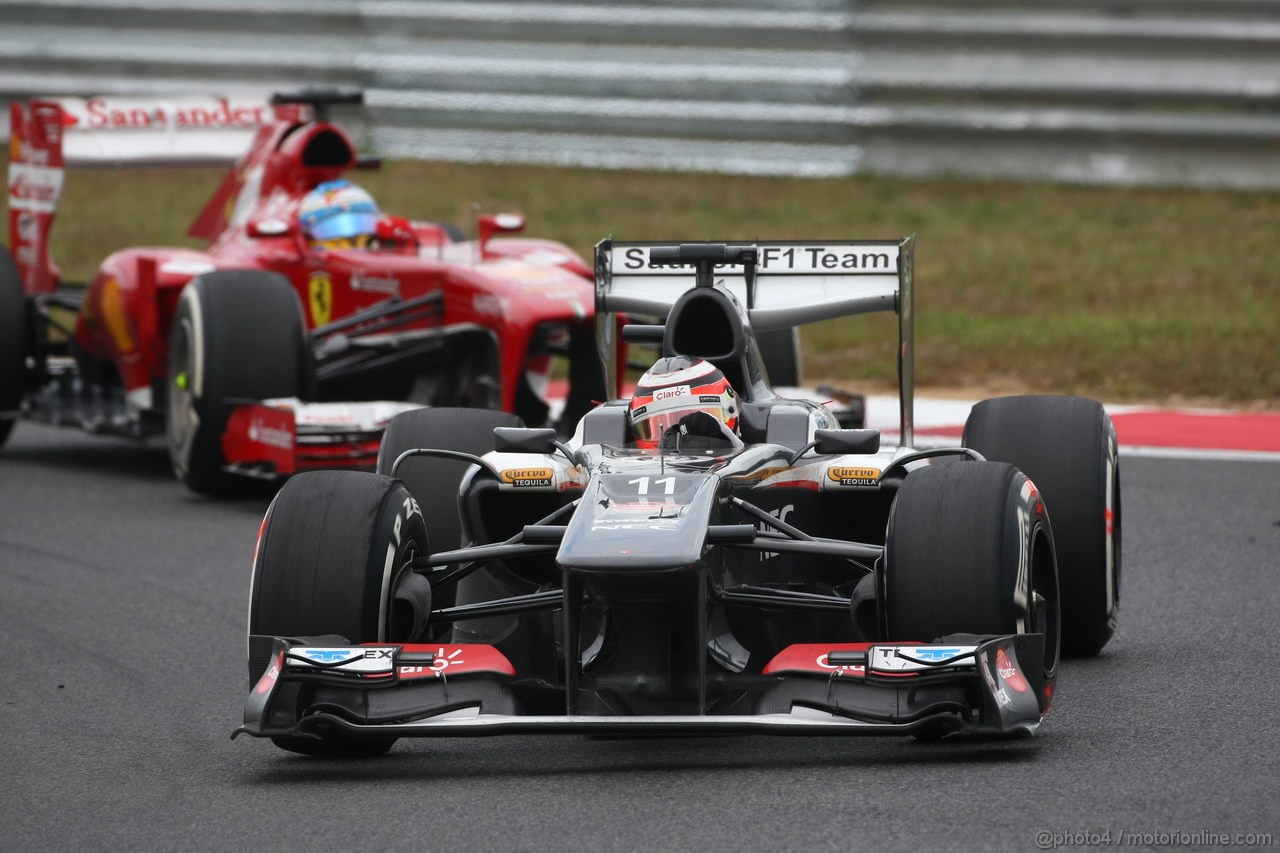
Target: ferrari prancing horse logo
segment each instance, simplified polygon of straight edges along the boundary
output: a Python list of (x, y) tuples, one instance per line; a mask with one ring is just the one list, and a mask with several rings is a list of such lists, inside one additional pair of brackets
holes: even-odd
[(332, 313), (332, 295), (333, 288), (331, 278), (326, 271), (320, 270), (311, 273), (309, 279), (309, 303), (311, 316), (314, 327), (327, 325), (330, 321)]

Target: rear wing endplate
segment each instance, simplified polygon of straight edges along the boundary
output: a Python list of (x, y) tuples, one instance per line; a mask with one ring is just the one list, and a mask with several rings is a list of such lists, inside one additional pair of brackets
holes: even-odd
[[(728, 289), (746, 309), (753, 331), (784, 329), (817, 321), (874, 312), (896, 312), (899, 317), (898, 364), (902, 445), (910, 447), (913, 440), (914, 346), (912, 298), (914, 236), (895, 241), (760, 241), (756, 242), (684, 244), (603, 240), (596, 246), (595, 275), (597, 332), (610, 383), (609, 398), (616, 397), (617, 324), (611, 315), (619, 313), (664, 317), (679, 296), (694, 286), (714, 284)], [(711, 269), (710, 281), (700, 281), (694, 265), (677, 266), (664, 259), (682, 251), (695, 254), (722, 246), (726, 262)], [(660, 257), (655, 264), (654, 249)]]

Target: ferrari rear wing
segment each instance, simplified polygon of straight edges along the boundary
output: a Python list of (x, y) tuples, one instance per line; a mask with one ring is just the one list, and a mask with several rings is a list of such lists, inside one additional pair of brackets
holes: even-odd
[[(296, 92), (213, 95), (157, 95), (142, 97), (39, 98), (10, 104), (9, 243), (27, 294), (48, 294), (58, 285), (58, 272), (49, 255), (49, 235), (59, 202), (66, 168), (86, 167), (231, 165), (243, 162), (276, 123), (325, 119), (329, 105), (361, 103), (364, 95), (358, 89), (310, 88)], [(244, 178), (233, 174), (220, 187), (189, 233), (213, 239), (227, 215)]]
[(65, 169), (79, 167), (173, 165), (213, 165), (234, 163), (249, 147), (256, 133), (277, 118), (277, 111), (265, 95), (232, 95), (224, 96), (157, 96), (145, 98), (47, 98), (10, 103), (9, 244), (27, 294), (49, 293), (58, 285), (58, 272), (49, 255), (49, 235), (61, 195)]
[(898, 357), (902, 445), (911, 446), (913, 439), (914, 346), (912, 299), (914, 236), (895, 241), (763, 241), (740, 243), (685, 243), (623, 242), (607, 238), (596, 245), (595, 274), (597, 331), (606, 363), (616, 346), (613, 315), (619, 312), (664, 317), (678, 298), (692, 287), (718, 285), (730, 291), (745, 308), (753, 331), (784, 329), (817, 321), (874, 312), (896, 312), (899, 317), (899, 350)]

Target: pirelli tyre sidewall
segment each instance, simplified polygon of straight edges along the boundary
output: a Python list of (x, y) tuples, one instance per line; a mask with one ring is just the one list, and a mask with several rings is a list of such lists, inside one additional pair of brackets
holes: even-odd
[(929, 642), (951, 635), (993, 635), (1040, 633), (1045, 635), (1043, 670), (1047, 694), (1041, 697), (1042, 711), (1046, 710), (1059, 658), (1060, 614), (1054, 546), (1054, 532), (1035, 484), (1013, 466), (1002, 463), (962, 461), (928, 466), (909, 473), (897, 495), (888, 520), (881, 601), (887, 640)]
[[(25, 362), (27, 354), (26, 333), (27, 308), (25, 295), (17, 268), (7, 247), (0, 245), (0, 413), (14, 413), (21, 403), (24, 387)], [(16, 421), (0, 415), (0, 447), (5, 443)]]
[(180, 296), (169, 338), (166, 435), (174, 474), (195, 492), (217, 494), (227, 491), (236, 480), (225, 471), (221, 439), (235, 399), (256, 400), (304, 396), (311, 383), (311, 362), (301, 307), (292, 285), (280, 275), (259, 271), (220, 271), (199, 276), (186, 286)]
[(963, 443), (990, 459), (1011, 463), (1027, 474), (1042, 492), (1055, 530), (1063, 615), (1063, 653), (1069, 656), (1092, 656), (1100, 652), (1115, 632), (1119, 608), (1122, 528), (1118, 447), (1113, 423), (1101, 405), (1094, 400), (1054, 395), (1030, 395), (991, 399), (975, 405), (966, 424)]
[[(414, 558), (428, 553), (427, 533), (420, 507), (401, 482), (376, 474), (348, 470), (302, 473), (285, 484), (264, 516), (254, 559), (248, 614), (249, 634), (285, 637), (340, 637), (351, 645), (370, 642), (413, 642), (421, 636), (431, 609), (430, 584), (410, 567)], [(322, 755), (363, 755), (384, 753), (394, 739), (362, 739), (331, 735), (320, 741), (308, 738), (275, 739), (278, 745), (291, 751)], [(308, 693), (299, 690), (297, 713), (305, 713)], [(250, 660), (250, 684), (261, 675)]]

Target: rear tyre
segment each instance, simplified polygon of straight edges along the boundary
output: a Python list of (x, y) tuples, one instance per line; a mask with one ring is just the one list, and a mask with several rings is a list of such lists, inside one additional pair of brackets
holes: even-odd
[[(494, 451), (494, 427), (522, 427), (525, 423), (516, 415), (496, 410), (461, 408), (425, 408), (401, 413), (391, 420), (383, 437), (376, 471), (388, 477), (396, 460), (405, 450), (425, 448), (459, 451), (479, 455)], [(458, 494), (462, 478), (471, 463), (432, 457), (411, 457), (404, 462), (395, 476), (402, 481), (424, 510), (430, 540), (436, 551), (454, 550), (462, 545), (462, 534), (458, 501)]]
[(230, 491), (237, 478), (223, 470), (222, 434), (233, 407), (228, 399), (261, 399), (303, 396), (312, 384), (309, 352), (301, 306), (292, 285), (280, 275), (257, 271), (221, 271), (200, 276), (187, 285), (180, 297), (169, 340), (167, 439), (174, 473), (194, 492), (218, 495)]
[[(379, 454), (377, 471), (388, 476), (398, 456), (408, 449), (430, 448), (482, 455), (494, 450), (494, 427), (521, 427), (525, 424), (518, 416), (498, 410), (476, 409), (429, 408), (402, 413), (393, 418), (384, 435)], [(409, 457), (400, 467), (396, 475), (417, 499), (426, 519), (428, 537), (435, 552), (457, 549), (464, 544), (459, 499), (460, 484), (471, 463), (434, 457)], [(487, 570), (481, 570), (455, 584), (447, 585), (439, 592), (436, 607), (450, 607), (462, 600), (484, 600), (503, 596), (486, 586)], [(491, 622), (473, 620), (467, 625), (471, 629), (483, 628)], [(457, 641), (460, 636), (456, 628), (445, 627)], [(482, 641), (479, 637), (467, 635), (466, 641)]]
[(1087, 399), (1057, 396), (1016, 396), (983, 401), (973, 408), (964, 431), (963, 444), (983, 454), (987, 459), (1010, 462), (1029, 476), (1045, 499), (1056, 536), (1058, 566), (1063, 616), (1062, 638), (1064, 655), (1093, 656), (1100, 652), (1114, 633), (1118, 616), (1121, 557), (1121, 511), (1117, 443), (1113, 424), (1099, 403)]
[(798, 328), (789, 328), (772, 331), (756, 333), (756, 337), (761, 357), (771, 385), (785, 387), (796, 387), (800, 386), (801, 362)]
[(1042, 632), (1045, 636), (1043, 670), (1046, 684), (1054, 677), (1059, 656), (1059, 602), (1054, 557), (1054, 537), (1045, 510), (1026, 476), (1009, 464), (963, 462), (922, 468), (907, 475), (891, 509), (886, 538), (883, 610), (887, 637), (892, 640), (928, 642), (952, 634), (997, 635)]
[[(423, 633), (431, 608), (429, 582), (409, 567), (414, 558), (428, 552), (427, 533), (421, 512), (403, 484), (379, 475), (344, 470), (302, 473), (286, 483), (267, 510), (258, 544), (250, 589), (249, 634), (288, 637), (339, 635), (351, 643), (416, 641)], [(333, 732), (318, 740), (310, 738), (272, 738), (279, 747), (294, 752), (329, 757), (358, 757), (384, 754), (396, 738), (357, 738)], [(307, 689), (299, 691), (299, 711), (305, 711)], [(261, 676), (250, 667), (250, 683)]]
[(27, 354), (26, 331), (26, 299), (18, 270), (7, 247), (0, 245), (0, 448), (4, 445), (15, 423), (14, 419), (3, 417), (2, 413), (15, 412), (21, 403), (24, 389), (25, 362)]
[(451, 242), (455, 243), (464, 242), (467, 238), (465, 232), (459, 227), (451, 222), (443, 221), (430, 221), (426, 223), (440, 228), (444, 232)]

